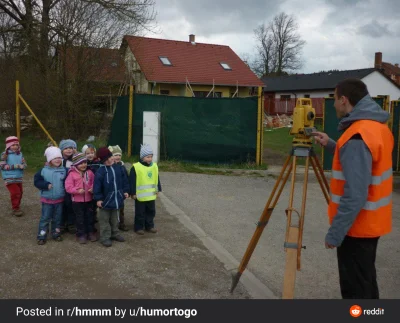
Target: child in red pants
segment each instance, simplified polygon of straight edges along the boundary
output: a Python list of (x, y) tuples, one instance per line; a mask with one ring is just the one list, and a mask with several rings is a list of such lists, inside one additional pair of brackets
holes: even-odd
[(0, 169), (1, 169), (2, 177), (5, 182), (6, 186), (10, 193), (13, 215), (20, 217), (24, 213), (20, 210), (20, 206), (23, 193), (22, 181), (24, 169), (27, 167), (25, 160), (22, 153), (18, 138), (14, 136), (6, 137), (6, 147), (5, 151), (1, 154)]

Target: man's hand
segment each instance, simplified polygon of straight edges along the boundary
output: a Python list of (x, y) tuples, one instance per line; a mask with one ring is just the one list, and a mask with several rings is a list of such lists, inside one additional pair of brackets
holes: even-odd
[(329, 137), (326, 133), (315, 131), (317, 132), (312, 132), (311, 135), (315, 137), (314, 138), (315, 142), (319, 144), (324, 147), (328, 144), (329, 138)]
[(78, 190), (79, 195), (80, 194), (84, 194), (85, 193), (84, 188), (83, 190), (82, 188)]
[(129, 197), (129, 194), (128, 193), (124, 193), (124, 197), (127, 198)]
[(52, 184), (48, 184), (48, 190), (52, 189), (53, 185), (52, 187)]
[(337, 248), (335, 246), (330, 244), (326, 242), (325, 241), (325, 245), (326, 249), (332, 249)]
[(97, 206), (100, 208), (102, 208), (102, 205), (103, 201), (97, 201)]

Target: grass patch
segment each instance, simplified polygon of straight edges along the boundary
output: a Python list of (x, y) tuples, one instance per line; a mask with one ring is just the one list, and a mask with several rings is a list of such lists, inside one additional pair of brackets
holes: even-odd
[[(266, 165), (259, 166), (252, 164), (211, 164), (191, 163), (174, 160), (168, 160), (166, 161), (161, 161), (158, 163), (160, 171), (171, 172), (179, 172), (192, 173), (214, 175), (228, 175), (235, 176), (239, 175), (248, 174), (245, 172), (239, 172), (235, 170), (263, 170), (267, 169)], [(256, 174), (260, 177), (260, 174), (256, 172), (251, 172), (252, 175)]]
[[(268, 130), (264, 130), (263, 143), (264, 149), (268, 149), (277, 154), (282, 156), (283, 160), (290, 152), (292, 148), (292, 143), (294, 136), (289, 134), (290, 128), (278, 128), (280, 129)], [(322, 157), (322, 148), (317, 144), (313, 144), (314, 150), (320, 160)], [(305, 164), (305, 159), (301, 158), (298, 163), (301, 165)], [(322, 131), (322, 125), (316, 125), (317, 130)], [(268, 159), (268, 155), (264, 157)]]
[[(238, 172), (232, 171), (241, 169), (248, 170), (263, 170), (267, 169), (267, 165), (262, 165), (258, 166), (253, 163), (231, 164), (207, 164), (183, 162), (175, 160), (167, 160), (158, 162), (160, 171), (171, 172), (180, 172), (204, 174), (217, 175), (238, 175)], [(44, 153), (50, 140), (43, 134), (21, 133), (21, 142), (22, 152), (27, 162), (28, 166), (25, 172), (34, 173), (44, 166), (45, 161)], [(139, 156), (135, 155), (128, 158), (124, 152), (122, 159), (123, 161), (133, 164), (139, 160)], [(5, 150), (5, 138), (13, 134), (8, 134), (4, 133), (0, 133), (0, 143), (4, 147), (0, 147), (0, 151)], [(102, 146), (106, 146), (106, 140), (97, 139), (92, 143), (97, 149)], [(82, 148), (88, 142), (85, 140), (76, 140), (79, 152)]]

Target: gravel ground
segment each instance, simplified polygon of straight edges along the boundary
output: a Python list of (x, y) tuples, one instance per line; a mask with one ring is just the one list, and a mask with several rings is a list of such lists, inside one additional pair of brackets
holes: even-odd
[[(56, 242), (49, 240), (45, 246), (37, 246), (36, 241), (37, 227), (41, 212), (38, 191), (33, 187), (33, 175), (25, 175), (22, 206), (25, 216), (18, 218), (11, 216), (8, 190), (2, 185), (0, 189), (0, 203), (2, 207), (0, 217), (2, 256), (0, 260), (0, 298), (29, 299), (98, 299), (102, 298), (121, 299), (142, 298), (159, 299), (245, 299), (251, 297), (240, 284), (232, 296), (229, 292), (231, 277), (222, 264), (205, 248), (203, 244), (174, 217), (166, 213), (161, 203), (157, 202), (156, 226), (160, 229), (160, 233), (137, 236), (132, 230), (121, 233), (127, 240), (123, 243), (116, 243), (110, 248), (105, 248), (98, 242), (80, 246), (71, 234), (66, 234), (63, 242)], [(129, 226), (133, 227), (133, 201), (129, 199), (126, 206), (126, 221)]]
[[(202, 175), (198, 174), (168, 173), (163, 172), (160, 176), (163, 186), (164, 194), (184, 212), (212, 238), (219, 242), (236, 260), (240, 262), (256, 228), (256, 224), (269, 197), (276, 180), (270, 176), (261, 177)], [(325, 249), (324, 240), (328, 228), (327, 205), (317, 181), (311, 177), (308, 185), (305, 224), (303, 242), (307, 249), (302, 251), (302, 268), (297, 273), (295, 298), (322, 299), (336, 299), (340, 297), (337, 268), (336, 251)], [(272, 290), (277, 297), (281, 297), (285, 264), (285, 256), (283, 245), (285, 239), (286, 223), (285, 210), (288, 206), (290, 183), (287, 184), (269, 222), (260, 239), (247, 268), (259, 279)], [(400, 298), (400, 247), (399, 243), (400, 231), (400, 194), (396, 191), (393, 195), (393, 233), (381, 238), (378, 247), (377, 261), (378, 281), (382, 298)], [(300, 212), (302, 181), (296, 183), (294, 206)]]

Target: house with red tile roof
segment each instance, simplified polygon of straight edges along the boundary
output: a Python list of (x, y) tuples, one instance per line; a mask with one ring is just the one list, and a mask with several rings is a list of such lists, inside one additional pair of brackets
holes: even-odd
[(374, 67), (379, 70), (380, 70), (397, 84), (400, 85), (400, 68), (398, 63), (392, 64), (387, 62), (383, 62), (382, 59), (382, 52), (376, 52), (375, 54), (375, 58)]
[(257, 93), (257, 87), (263, 87), (263, 83), (250, 69), (229, 46), (200, 43), (195, 42), (195, 35), (189, 35), (189, 41), (179, 41), (133, 36), (126, 35), (123, 39), (120, 49), (124, 57), (128, 82), (135, 85), (135, 92), (164, 95), (202, 97), (244, 97), (253, 95)]

